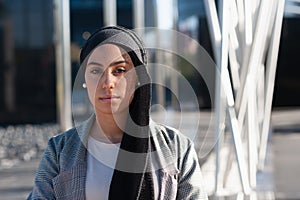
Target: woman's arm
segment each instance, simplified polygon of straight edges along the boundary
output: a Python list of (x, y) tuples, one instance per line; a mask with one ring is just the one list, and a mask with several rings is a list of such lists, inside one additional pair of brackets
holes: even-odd
[(53, 138), (52, 138), (48, 141), (48, 145), (45, 150), (40, 162), (38, 169), (36, 173), (34, 184), (34, 187), (28, 198), (29, 199), (55, 199), (54, 194), (53, 188), (52, 179), (58, 175), (59, 171), (59, 164), (58, 157)]
[(178, 184), (177, 199), (184, 200), (182, 199), (197, 200), (207, 200), (208, 198), (203, 186), (204, 182), (204, 180), (203, 180), (197, 155), (195, 150), (193, 144), (190, 144), (183, 158), (182, 162), (182, 166), (179, 178)]

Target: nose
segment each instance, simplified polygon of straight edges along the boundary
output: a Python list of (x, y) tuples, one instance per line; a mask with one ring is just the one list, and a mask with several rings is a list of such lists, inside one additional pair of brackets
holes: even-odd
[(114, 78), (115, 79), (112, 73), (110, 73), (107, 69), (106, 72), (105, 70), (100, 78), (100, 86), (104, 89), (111, 89), (115, 87), (115, 82)]

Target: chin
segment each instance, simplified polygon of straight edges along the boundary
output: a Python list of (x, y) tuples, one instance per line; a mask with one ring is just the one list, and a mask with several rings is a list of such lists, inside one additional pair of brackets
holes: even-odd
[(129, 107), (122, 108), (120, 107), (117, 108), (112, 106), (104, 108), (104, 106), (100, 106), (94, 109), (96, 110), (98, 114), (115, 114), (124, 113), (122, 112), (126, 111), (128, 112)]

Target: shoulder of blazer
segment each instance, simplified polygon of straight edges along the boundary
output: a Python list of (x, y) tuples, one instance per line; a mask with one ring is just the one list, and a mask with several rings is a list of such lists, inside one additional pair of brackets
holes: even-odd
[(77, 126), (57, 135), (51, 138), (49, 142), (49, 145), (54, 145), (56, 152), (61, 153), (72, 154), (72, 151), (81, 150), (87, 145), (87, 140), (89, 133), (91, 127), (94, 121), (95, 117), (93, 114), (91, 117)]
[(65, 171), (68, 170), (79, 163), (85, 162), (86, 150), (86, 149), (77, 132), (76, 128), (73, 128), (69, 130), (51, 138), (48, 145), (55, 151), (55, 154), (59, 163), (60, 169), (61, 171)]
[(193, 143), (188, 137), (184, 135), (178, 130), (174, 128), (161, 124), (156, 123), (151, 121), (150, 127), (152, 138), (151, 137), (152, 149), (152, 158), (159, 162), (157, 167), (162, 169), (167, 167), (172, 171), (176, 171), (181, 170), (184, 158), (191, 148), (193, 148)]
[(173, 150), (177, 148), (184, 149), (188, 148), (189, 146), (193, 145), (193, 144), (192, 140), (183, 134), (177, 129), (163, 124), (161, 124), (151, 121), (150, 126), (151, 134), (154, 139), (155, 146), (156, 145), (165, 145), (169, 147), (167, 148), (173, 149)]

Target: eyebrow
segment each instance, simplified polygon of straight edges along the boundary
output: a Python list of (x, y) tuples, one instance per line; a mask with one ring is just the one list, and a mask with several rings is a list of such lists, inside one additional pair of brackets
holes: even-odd
[(112, 66), (125, 63), (125, 64), (129, 64), (130, 63), (126, 60), (119, 60), (121, 61), (117, 61), (110, 64), (110, 66)]
[(88, 62), (87, 67), (89, 65), (93, 65), (102, 66), (103, 68), (103, 65), (102, 64), (97, 62), (91, 61), (92, 62)]
[[(121, 61), (116, 61), (110, 64), (109, 66), (112, 66), (124, 63), (128, 64), (130, 63), (126, 60), (119, 60)], [(103, 64), (96, 62), (92, 61), (87, 64), (88, 65), (96, 65), (102, 67), (103, 67)]]

